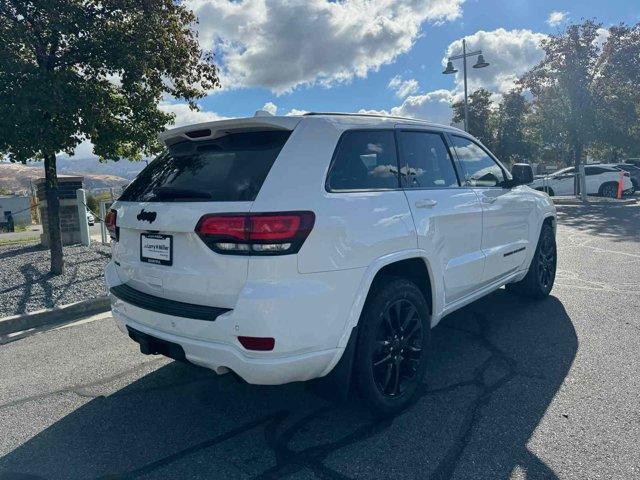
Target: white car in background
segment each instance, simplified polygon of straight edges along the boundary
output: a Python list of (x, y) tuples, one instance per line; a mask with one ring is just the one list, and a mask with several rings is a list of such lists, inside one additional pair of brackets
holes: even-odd
[[(613, 165), (597, 164), (585, 165), (586, 188), (588, 195), (595, 195), (606, 197), (615, 198), (617, 195), (621, 170)], [(536, 179), (530, 185), (531, 188), (548, 193), (550, 196), (565, 195), (574, 195), (575, 167), (569, 167), (560, 170), (550, 175)], [(633, 186), (628, 172), (623, 172), (623, 192), (629, 192), (633, 190)]]

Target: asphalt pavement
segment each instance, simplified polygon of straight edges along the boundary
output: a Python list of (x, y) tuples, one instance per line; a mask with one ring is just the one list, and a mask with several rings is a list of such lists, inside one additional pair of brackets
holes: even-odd
[(418, 400), (408, 411), (391, 420), (378, 420), (360, 408), (356, 399), (340, 406), (324, 401), (299, 384), (276, 387), (257, 387), (244, 384), (229, 375), (219, 377), (211, 371), (157, 357), (145, 356), (106, 318), (36, 334), (0, 347), (0, 479), (89, 479), (93, 478), (192, 479), (262, 478), (313, 479), (628, 479), (640, 477), (640, 206), (561, 207), (558, 232), (559, 262), (557, 282), (550, 298), (540, 302), (525, 302), (502, 289), (443, 320), (434, 332), (430, 367)]

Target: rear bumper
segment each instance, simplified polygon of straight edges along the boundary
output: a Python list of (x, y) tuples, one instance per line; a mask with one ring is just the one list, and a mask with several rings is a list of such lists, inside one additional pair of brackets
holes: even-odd
[[(253, 357), (242, 351), (237, 346), (211, 341), (205, 341), (168, 333), (137, 322), (123, 311), (123, 301), (112, 296), (112, 307), (113, 315), (120, 330), (128, 335), (127, 326), (155, 338), (180, 345), (184, 351), (185, 358), (192, 363), (211, 369), (222, 375), (230, 369), (250, 384), (274, 385), (308, 380), (326, 375), (342, 356), (343, 348), (338, 348), (295, 355), (282, 356), (265, 354)], [(127, 310), (140, 310), (131, 305), (126, 305)]]

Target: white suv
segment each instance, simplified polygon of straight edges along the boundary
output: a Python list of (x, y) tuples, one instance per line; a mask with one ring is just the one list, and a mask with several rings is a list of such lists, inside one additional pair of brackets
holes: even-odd
[(547, 195), (523, 185), (533, 180), (529, 165), (515, 165), (512, 176), (477, 140), (457, 129), (409, 119), (343, 114), (309, 114), (297, 117), (260, 117), (219, 121), (174, 129), (160, 135), (168, 150), (148, 165), (113, 206), (106, 220), (112, 239), (113, 258), (105, 272), (116, 323), (148, 354), (162, 354), (226, 373), (230, 370), (251, 384), (280, 384), (328, 376), (345, 386), (353, 378), (362, 397), (375, 409), (386, 414), (400, 410), (410, 401), (425, 371), (431, 329), (445, 315), (507, 284), (512, 289), (538, 299), (550, 294), (556, 267), (555, 208)]

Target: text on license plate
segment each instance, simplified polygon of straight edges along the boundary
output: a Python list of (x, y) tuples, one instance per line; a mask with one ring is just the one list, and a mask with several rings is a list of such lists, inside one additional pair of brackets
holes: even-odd
[(165, 265), (172, 265), (172, 236), (159, 234), (141, 234), (140, 241), (140, 260), (144, 262)]

